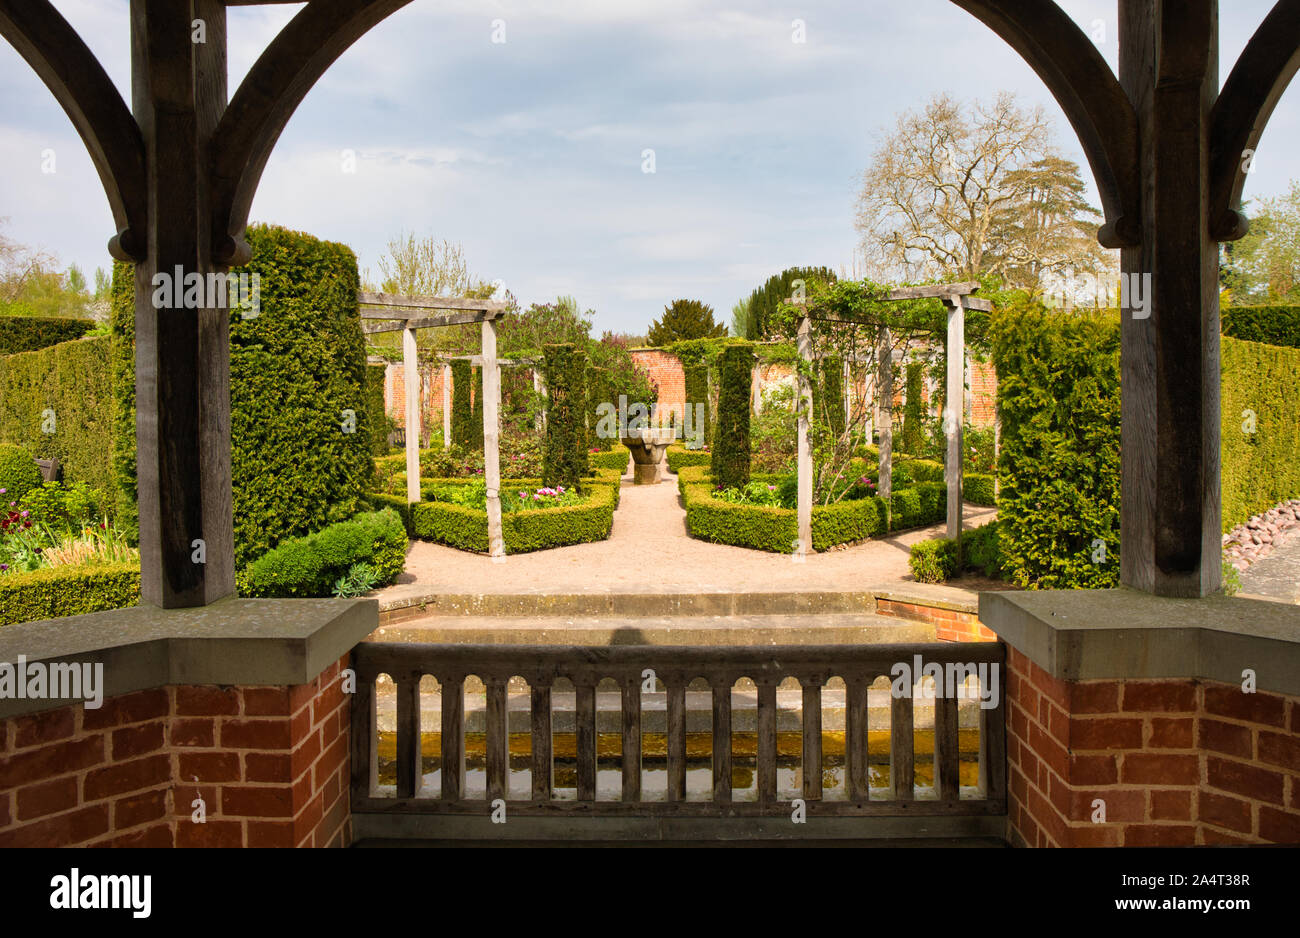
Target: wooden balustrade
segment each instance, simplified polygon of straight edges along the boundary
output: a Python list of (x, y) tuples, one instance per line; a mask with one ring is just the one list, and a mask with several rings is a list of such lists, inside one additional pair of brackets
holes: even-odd
[[(802, 688), (802, 793), (808, 816), (1000, 815), (1006, 811), (1005, 672), (1005, 648), (998, 643), (843, 646), (698, 647), (634, 646), (584, 647), (362, 643), (353, 654), (359, 690), (354, 698), (352, 792), (354, 813), (487, 814), (494, 799), (506, 798), (511, 815), (739, 817), (790, 813), (789, 801), (778, 800), (778, 685), (793, 677)], [(889, 788), (870, 788), (868, 751), (869, 687), (901, 662), (912, 668), (919, 655), (921, 663), (998, 668), (994, 706), (980, 708), (978, 786), (960, 787), (958, 697), (936, 695), (933, 701), (933, 793), (915, 784), (914, 697), (890, 697)], [(648, 668), (666, 691), (667, 800), (647, 800), (642, 793), (642, 684)], [(736, 801), (732, 794), (732, 688), (740, 678), (751, 678), (757, 689), (756, 801)], [(711, 689), (712, 799), (687, 800), (687, 688), (701, 678)], [(611, 678), (619, 687), (622, 773), (621, 798), (597, 800), (597, 686)], [(844, 681), (844, 799), (824, 800), (822, 788), (822, 688), (835, 676)], [(557, 799), (554, 782), (552, 691), (560, 678), (573, 683), (577, 799)], [(530, 691), (531, 791), (510, 797), (508, 683), (515, 676), (527, 681)], [(473, 675), (485, 687), (486, 797), (466, 797), (464, 682)], [(441, 791), (421, 791), (420, 680), (429, 674), (441, 684)], [(396, 797), (378, 794), (376, 680), (383, 673), (396, 685)]]

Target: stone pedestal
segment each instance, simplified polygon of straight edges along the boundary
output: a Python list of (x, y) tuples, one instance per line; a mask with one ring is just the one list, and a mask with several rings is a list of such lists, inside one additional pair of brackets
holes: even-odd
[(642, 428), (628, 431), (627, 435), (622, 438), (622, 442), (631, 452), (634, 464), (633, 484), (657, 484), (661, 479), (660, 468), (667, 446), (675, 440), (675, 431), (670, 428)]

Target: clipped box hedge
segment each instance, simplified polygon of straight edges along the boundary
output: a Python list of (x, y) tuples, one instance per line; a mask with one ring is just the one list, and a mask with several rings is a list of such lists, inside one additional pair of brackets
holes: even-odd
[(362, 513), (347, 521), (337, 523), (304, 537), (287, 539), (240, 571), (237, 578), (240, 595), (252, 597), (308, 598), (329, 596), (336, 580), (344, 575), (354, 563), (367, 563), (376, 571), (376, 586), (392, 583), (404, 568), (407, 543), (406, 528), (397, 512), (385, 508), (381, 511)]
[(1300, 496), (1300, 349), (1234, 339), (1226, 336), (1222, 339), (1221, 462), (1222, 527), (1225, 532), (1280, 503)]
[(968, 473), (963, 476), (963, 500), (979, 506), (991, 507), (996, 505), (995, 479), (992, 475)]
[(44, 568), (33, 571), (0, 575), (0, 625), (59, 618), (138, 605), (140, 597), (140, 569), (137, 564), (120, 564), (64, 566)]
[(84, 319), (53, 317), (1, 316), (0, 320), (0, 356), (37, 350), (81, 338), (96, 326), (95, 322)]
[(666, 453), (666, 460), (668, 468), (671, 473), (678, 474), (683, 467), (710, 466), (711, 453), (704, 450), (689, 450), (682, 444), (673, 444), (668, 447)]
[[(507, 554), (522, 553), (607, 539), (612, 529), (613, 513), (618, 503), (619, 493), (617, 484), (589, 483), (584, 490), (584, 501), (577, 505), (502, 513), (502, 533)], [(433, 501), (422, 501), (410, 507), (412, 536), (464, 550), (481, 553), (488, 552), (487, 510)], [(501, 486), (538, 487), (539, 480), (507, 480)], [(467, 483), (477, 480), (444, 479), (432, 481), (439, 485)]]
[(620, 443), (615, 443), (612, 449), (606, 452), (590, 453), (588, 457), (589, 467), (596, 469), (617, 469), (620, 476), (626, 471), (631, 452)]

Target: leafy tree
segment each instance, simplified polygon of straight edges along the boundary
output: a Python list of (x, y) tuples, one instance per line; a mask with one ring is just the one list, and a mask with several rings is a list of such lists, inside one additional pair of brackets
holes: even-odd
[(746, 298), (736, 303), (732, 309), (732, 320), (730, 330), (732, 336), (751, 340), (750, 330), (751, 322), (751, 298)]
[(665, 307), (664, 315), (652, 323), (648, 337), (649, 343), (654, 346), (664, 346), (680, 340), (726, 336), (727, 326), (714, 321), (714, 308), (697, 300), (679, 299)]
[(1238, 305), (1258, 305), (1265, 304), (1288, 305), (1300, 303), (1300, 180), (1292, 180), (1287, 194), (1280, 197), (1262, 200), (1260, 208), (1251, 219), (1249, 232), (1243, 239), (1223, 245), (1222, 285), (1230, 291), (1229, 302)]

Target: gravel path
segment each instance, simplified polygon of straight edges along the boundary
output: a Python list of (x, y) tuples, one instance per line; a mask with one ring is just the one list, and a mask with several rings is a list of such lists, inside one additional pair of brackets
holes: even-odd
[[(798, 564), (789, 556), (708, 543), (689, 537), (673, 474), (668, 476), (655, 486), (633, 486), (626, 476), (610, 540), (507, 557), (495, 564), (489, 558), (423, 541), (414, 541), (408, 552), (406, 571), (396, 584), (377, 593), (381, 602), (436, 593), (547, 593), (704, 592), (865, 589), (912, 581), (907, 561), (911, 544), (944, 534), (944, 524), (817, 554)], [(996, 517), (996, 509), (965, 505), (966, 527), (974, 527)]]

